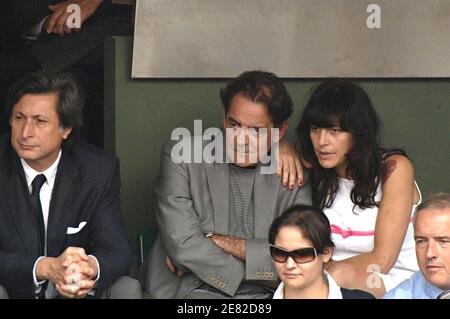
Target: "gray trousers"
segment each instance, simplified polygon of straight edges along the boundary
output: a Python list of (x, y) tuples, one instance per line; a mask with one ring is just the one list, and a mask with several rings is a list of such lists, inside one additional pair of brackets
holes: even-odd
[(195, 289), (187, 295), (184, 299), (271, 299), (273, 295), (273, 294), (269, 293), (247, 294), (242, 294), (236, 295), (233, 297), (228, 297), (218, 293), (197, 289)]
[(259, 285), (246, 283), (240, 286), (233, 297), (228, 296), (224, 294), (219, 290), (207, 284), (204, 284), (190, 292), (183, 299), (271, 299), (273, 295), (273, 291), (270, 289)]
[[(127, 276), (121, 277), (102, 294), (101, 299), (143, 299), (140, 282), (132, 278)], [(0, 299), (9, 299), (8, 294), (5, 288), (0, 284)]]
[(138, 280), (132, 278), (127, 276), (121, 277), (102, 294), (101, 299), (142, 299), (143, 297), (141, 286)]

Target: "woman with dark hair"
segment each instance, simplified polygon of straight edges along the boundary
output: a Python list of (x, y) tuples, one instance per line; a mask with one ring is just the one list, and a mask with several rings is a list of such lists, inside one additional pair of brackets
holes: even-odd
[(296, 205), (287, 210), (279, 217), (272, 222), (269, 232), (270, 253), (281, 282), (274, 295), (274, 299), (319, 299), (374, 298), (368, 293), (363, 291), (340, 288), (332, 277), (325, 271), (324, 266), (330, 260), (334, 245), (331, 239), (330, 224), (323, 212), (316, 210), (312, 206)]
[(296, 129), (298, 140), (298, 148), (303, 160), (311, 166), (313, 201), (314, 206), (324, 211), (331, 223), (332, 239), (336, 246), (332, 260), (327, 265), (327, 270), (339, 285), (348, 288), (356, 288), (368, 291), (377, 296), (381, 296), (400, 282), (410, 277), (418, 268), (414, 252), (414, 243), (411, 219), (412, 213), (421, 200), (420, 191), (415, 183), (413, 166), (402, 150), (386, 150), (379, 147), (379, 132), (380, 122), (375, 110), (366, 92), (354, 83), (345, 80), (333, 79), (319, 85), (314, 89), (304, 110), (301, 120)]

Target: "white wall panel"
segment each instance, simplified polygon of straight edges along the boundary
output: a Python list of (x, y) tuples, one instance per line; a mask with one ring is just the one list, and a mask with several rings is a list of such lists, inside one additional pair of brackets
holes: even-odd
[[(244, 70), (257, 69), (270, 70), (283, 77), (320, 77), (337, 76), (360, 77), (450, 77), (450, 0), (145, 0), (138, 0), (137, 4), (132, 74), (134, 78), (221, 78), (234, 77)], [(371, 29), (367, 27), (367, 8), (372, 2), (380, 6), (381, 28)]]

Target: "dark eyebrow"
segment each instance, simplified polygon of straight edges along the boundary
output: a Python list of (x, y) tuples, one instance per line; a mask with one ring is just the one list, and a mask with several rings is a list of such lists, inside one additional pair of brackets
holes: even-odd
[(234, 123), (239, 125), (240, 127), (241, 125), (241, 123), (232, 117), (230, 116), (228, 116), (228, 121), (230, 121), (234, 122)]
[[(43, 114), (37, 114), (30, 117), (33, 119), (37, 119), (41, 117), (43, 117), (43, 119), (47, 119), (47, 116)], [(28, 118), (28, 116), (26, 116), (26, 115), (19, 111), (14, 115), (19, 115), (23, 117)]]
[[(228, 121), (229, 121), (233, 122), (239, 126), (242, 126), (242, 123), (241, 123), (235, 119), (231, 116), (228, 116)], [(256, 125), (248, 128), (252, 128), (259, 129), (262, 128), (267, 128), (263, 125)]]
[(434, 239), (443, 240), (450, 240), (450, 237), (448, 236), (438, 236), (433, 238), (436, 238)]

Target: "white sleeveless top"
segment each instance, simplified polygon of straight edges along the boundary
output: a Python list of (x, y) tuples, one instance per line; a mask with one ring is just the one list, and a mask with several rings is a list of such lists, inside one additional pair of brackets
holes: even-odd
[[(378, 207), (375, 206), (371, 208), (360, 209), (357, 205), (353, 211), (354, 203), (352, 202), (350, 194), (354, 186), (354, 181), (338, 177), (338, 189), (335, 200), (330, 208), (323, 209), (331, 224), (332, 238), (335, 248), (332, 259), (337, 261), (353, 257), (373, 250), (375, 225), (378, 212)], [(413, 205), (410, 221), (404, 241), (399, 255), (395, 264), (388, 274), (382, 274), (375, 268), (367, 271), (374, 271), (382, 278), (386, 291), (388, 291), (404, 280), (408, 279), (413, 273), (419, 269), (416, 258), (415, 249), (415, 244), (413, 232), (412, 217), (417, 205), (421, 204), (422, 196), (416, 182), (415, 185), (419, 194), (419, 202)], [(381, 186), (379, 184), (375, 197), (375, 201), (379, 203), (382, 195)]]

